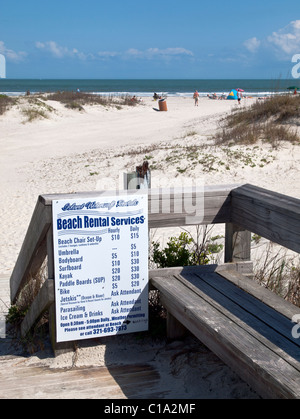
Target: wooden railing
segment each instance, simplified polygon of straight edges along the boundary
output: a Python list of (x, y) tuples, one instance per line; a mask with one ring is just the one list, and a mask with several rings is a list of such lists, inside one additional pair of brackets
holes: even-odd
[[(225, 224), (225, 263), (250, 260), (250, 250), (251, 232), (258, 234), (290, 249), (300, 253), (300, 200), (250, 185), (238, 185), (208, 186), (199, 192), (196, 188), (188, 191), (185, 189), (186, 198), (200, 204), (195, 219), (195, 224)], [(39, 196), (31, 221), (10, 280), (11, 296), (11, 303), (14, 304), (30, 277), (34, 277), (47, 257), (48, 273), (48, 278), (30, 309), (22, 324), (22, 333), (25, 335), (39, 315), (45, 310), (50, 309), (50, 329), (53, 347), (55, 344), (54, 285), (53, 287), (54, 272), (52, 221), (52, 200), (56, 199), (94, 197), (108, 192), (95, 191), (87, 193), (50, 195), (43, 195)], [(148, 193), (149, 201), (149, 228), (157, 228), (192, 225), (192, 219), (190, 209), (186, 209), (184, 205), (178, 210), (178, 200), (182, 199), (182, 191), (178, 192), (162, 193), (158, 190), (150, 189)], [(134, 189), (129, 192), (135, 194)]]

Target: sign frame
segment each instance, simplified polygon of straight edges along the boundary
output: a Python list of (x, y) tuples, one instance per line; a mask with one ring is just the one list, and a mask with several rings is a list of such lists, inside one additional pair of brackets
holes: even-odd
[(142, 191), (122, 191), (90, 195), (83, 197), (52, 199), (53, 241), (56, 332), (56, 342), (66, 342), (149, 330), (148, 328), (148, 194)]

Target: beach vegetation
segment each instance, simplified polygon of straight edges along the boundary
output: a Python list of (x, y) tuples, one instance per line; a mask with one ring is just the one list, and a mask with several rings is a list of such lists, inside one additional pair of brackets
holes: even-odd
[(255, 144), (260, 140), (269, 143), (271, 146), (276, 148), (281, 142), (286, 141), (296, 144), (300, 144), (300, 137), (297, 129), (300, 125), (300, 96), (282, 95), (277, 95), (261, 101), (258, 100), (250, 106), (234, 109), (222, 122), (222, 127), (214, 137), (216, 145), (226, 144), (228, 145), (237, 144), (250, 145)]
[(98, 95), (92, 93), (78, 92), (64, 91), (66, 92), (60, 92), (52, 93), (47, 95), (47, 100), (57, 101), (63, 104), (68, 108), (83, 111), (85, 105), (99, 105), (107, 107), (111, 107), (113, 106), (120, 110), (124, 106), (136, 106), (139, 102), (131, 99), (129, 95)]
[(39, 98), (31, 96), (29, 97), (25, 97), (21, 99), (18, 103), (22, 114), (27, 118), (23, 123), (30, 122), (39, 119), (49, 119), (49, 113), (55, 112), (55, 109), (49, 105)]
[(8, 110), (17, 102), (17, 100), (6, 95), (2, 94), (0, 94), (0, 115), (2, 115)]
[(150, 335), (152, 339), (158, 339), (165, 338), (166, 332), (167, 310), (163, 306), (160, 301), (160, 295), (158, 290), (149, 290), (148, 306), (149, 310), (148, 312), (149, 320), (149, 329), (145, 332), (141, 332), (136, 334), (136, 338), (141, 338), (146, 335)]
[[(152, 241), (152, 246), (150, 258), (150, 267), (163, 268), (181, 266), (188, 266), (203, 265), (219, 262), (220, 254), (224, 247), (223, 242), (224, 236), (221, 235), (211, 236), (210, 232), (213, 227), (203, 226), (196, 226), (196, 233), (184, 231), (178, 237), (174, 236), (170, 237), (165, 247), (157, 241)], [(268, 242), (254, 268), (254, 280), (260, 284), (300, 308), (300, 260), (298, 255), (294, 256), (289, 254), (287, 249), (272, 242)], [(261, 242), (262, 237), (253, 233), (251, 240), (254, 246), (262, 246)]]
[(189, 131), (185, 134), (185, 137), (194, 136), (198, 134), (197, 131), (193, 130)]
[(260, 241), (262, 237), (259, 235), (255, 233), (253, 235), (252, 233), (251, 240), (251, 241), (255, 243), (256, 244), (258, 244)]
[(39, 350), (44, 348), (46, 339), (48, 332), (48, 316), (46, 312), (39, 320), (38, 319), (31, 330), (29, 331), (25, 337), (21, 337), (20, 331), (21, 325), (29, 309), (40, 290), (46, 278), (46, 266), (45, 262), (35, 276), (30, 276), (25, 287), (23, 288), (14, 305), (10, 306), (6, 318), (8, 325), (8, 331), (15, 344), (31, 354)]
[(72, 101), (74, 102), (67, 103), (65, 106), (66, 108), (74, 110), (83, 111), (84, 111), (83, 105), (82, 107), (79, 103)]
[[(200, 147), (196, 145), (177, 144), (173, 145), (163, 143), (158, 145), (152, 145), (145, 147), (139, 147), (134, 149), (130, 149), (125, 152), (115, 154), (114, 157), (119, 157), (130, 156), (138, 159), (143, 154), (144, 160), (148, 160), (150, 165), (150, 170), (159, 170), (164, 171), (170, 168), (177, 171), (175, 176), (184, 173), (189, 173), (197, 169), (201, 168), (202, 173), (212, 173), (226, 170), (227, 171), (234, 169), (237, 165), (243, 168), (248, 167), (252, 168), (259, 167), (261, 168), (273, 162), (275, 158), (271, 151), (266, 150), (260, 145), (251, 145), (245, 148), (242, 144), (235, 146), (227, 144), (223, 144), (220, 146), (213, 145)], [(128, 168), (132, 166), (131, 160), (128, 164)], [(217, 146), (218, 153), (215, 152)]]
[(206, 225), (204, 226), (196, 226), (196, 234), (187, 231), (181, 232), (178, 237), (171, 237), (164, 248), (162, 248), (159, 242), (152, 241), (152, 249), (151, 261), (159, 268), (182, 266), (205, 265), (214, 260), (215, 256), (223, 249), (223, 245), (217, 241), (223, 237), (219, 236), (210, 237), (210, 233), (211, 229)]
[[(286, 249), (271, 242), (268, 242), (265, 250), (262, 254), (259, 263), (257, 263), (255, 267), (254, 278), (257, 282), (275, 293), (300, 308), (300, 263), (299, 256), (288, 255), (287, 249)], [(260, 239), (259, 235), (255, 240), (256, 244)]]
[(176, 168), (177, 172), (181, 174), (186, 172), (188, 168), (186, 167), (184, 168), (178, 167)]
[(48, 116), (46, 112), (42, 109), (38, 109), (30, 107), (22, 110), (22, 114), (27, 118), (25, 122), (31, 122), (37, 119), (48, 119)]

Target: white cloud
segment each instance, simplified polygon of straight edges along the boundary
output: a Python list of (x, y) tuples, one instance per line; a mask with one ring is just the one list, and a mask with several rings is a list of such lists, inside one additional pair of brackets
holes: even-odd
[(107, 59), (115, 57), (121, 54), (118, 53), (113, 51), (99, 51), (96, 55), (102, 59)]
[(16, 63), (24, 60), (24, 59), (27, 55), (27, 53), (23, 51), (17, 52), (6, 47), (4, 42), (2, 41), (0, 41), (0, 53), (4, 55), (7, 60), (12, 62), (16, 62)]
[(168, 48), (164, 49), (154, 48), (150, 48), (146, 50), (139, 50), (132, 48), (126, 51), (126, 55), (138, 58), (138, 57), (142, 58), (151, 59), (159, 57), (162, 58), (167, 58), (185, 56), (194, 56), (193, 52), (184, 48), (178, 47), (174, 48)]
[(178, 48), (167, 48), (165, 49), (151, 48), (147, 50), (147, 53), (154, 56), (179, 56), (186, 55), (193, 56), (193, 53), (190, 51), (186, 49), (176, 47)]
[(289, 55), (300, 52), (300, 20), (291, 21), (287, 26), (283, 28), (278, 30), (277, 32), (273, 32), (267, 39), (268, 43), (274, 46), (279, 51)]
[(255, 37), (249, 39), (244, 42), (244, 45), (249, 51), (253, 53), (257, 51), (259, 48), (261, 44), (261, 41), (260, 41)]
[(55, 41), (51, 41), (43, 42), (37, 41), (35, 44), (36, 48), (50, 52), (55, 58), (73, 57), (77, 57), (82, 60), (84, 60), (88, 58), (92, 54), (86, 54), (79, 51), (76, 48), (70, 49), (66, 47), (58, 45)]
[(129, 50), (123, 52), (107, 51), (100, 51), (94, 54), (81, 52), (75, 48), (71, 49), (65, 47), (58, 44), (54, 41), (48, 41), (44, 42), (38, 41), (34, 44), (37, 49), (42, 50), (49, 53), (56, 58), (60, 59), (66, 57), (76, 57), (82, 60), (91, 59), (95, 59), (106, 60), (111, 59), (117, 57), (122, 57), (126, 59), (131, 58), (151, 59), (158, 58), (167, 59), (185, 56), (190, 56), (191, 58), (194, 54), (191, 51), (184, 48), (176, 47), (178, 48), (169, 48), (163, 49), (155, 48), (151, 48), (144, 50), (140, 50), (133, 48), (127, 49)]

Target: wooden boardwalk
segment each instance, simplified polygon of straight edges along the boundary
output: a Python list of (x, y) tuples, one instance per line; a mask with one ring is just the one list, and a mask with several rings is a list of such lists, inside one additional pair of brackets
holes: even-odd
[[(100, 398), (105, 399), (146, 398), (157, 398), (162, 396), (157, 393), (157, 384), (160, 378), (159, 373), (150, 364), (139, 364), (104, 367), (106, 366), (75, 368), (49, 368), (41, 363), (35, 362), (31, 365), (27, 365), (28, 357), (18, 353), (18, 349), (13, 351), (11, 339), (5, 335), (5, 329), (1, 329), (2, 333), (0, 337), (0, 399), (37, 399)], [(0, 275), (0, 321), (4, 320), (10, 304), (9, 276)]]
[[(197, 272), (187, 268), (177, 270), (164, 269), (150, 275), (152, 285), (159, 290), (163, 305), (168, 311), (169, 336), (180, 335), (184, 328), (188, 329), (202, 342), (263, 397), (282, 398), (300, 398), (300, 343), (292, 335), (293, 324), (292, 317), (299, 314), (299, 308), (293, 306), (231, 269), (230, 265), (250, 261), (251, 232), (300, 253), (300, 200), (250, 185), (205, 186), (204, 191), (193, 188), (183, 196), (177, 191), (161, 195), (159, 190), (148, 194), (149, 212), (149, 228), (178, 227), (194, 224), (225, 224), (225, 260), (228, 271), (217, 271), (211, 265)], [(53, 199), (74, 198), (74, 194), (39, 196), (22, 248), (10, 279), (11, 303), (15, 302), (31, 276), (37, 273), (47, 257), (48, 279), (34, 301), (22, 324), (23, 336), (45, 310), (49, 310), (50, 337), (54, 351), (60, 350), (56, 340), (54, 301), (53, 289), (54, 271), (52, 224), (52, 203)], [(143, 390), (143, 379), (139, 380), (141, 366), (137, 364), (127, 370), (136, 380), (131, 397), (152, 397), (155, 386)], [(61, 372), (63, 380), (59, 385), (63, 391), (67, 373), (72, 377), (69, 387), (76, 391), (77, 381), (90, 379), (84, 369)], [(190, 208), (178, 207), (179, 198), (183, 203), (188, 198), (190, 202), (196, 202), (197, 211), (191, 217)], [(149, 381), (155, 383), (158, 372), (143, 365), (142, 370), (151, 377)], [(9, 369), (3, 369), (0, 384), (5, 390), (5, 383), (10, 380)], [(25, 388), (18, 387), (18, 382), (22, 382), (22, 373), (19, 369), (14, 379), (22, 396)], [(108, 377), (104, 367), (94, 370), (94, 377)], [(76, 194), (78, 198), (94, 197), (95, 191)], [(129, 379), (126, 372), (124, 376), (120, 373), (120, 381)], [(53, 376), (47, 372), (45, 382), (50, 381)], [(121, 388), (115, 387), (116, 395)]]
[[(0, 361), (0, 399), (103, 399), (150, 398), (160, 398), (162, 394), (157, 392), (157, 384), (159, 380), (159, 373), (149, 365), (140, 364), (110, 367), (90, 367), (67, 369), (50, 369), (46, 367), (41, 367), (24, 365), (16, 356), (9, 359), (2, 357)], [(8, 361), (10, 360), (11, 368), (7, 369)], [(2, 368), (2, 364), (5, 364), (5, 369)]]
[[(210, 384), (205, 376), (225, 368), (221, 375), (228, 377), (235, 383), (234, 387), (240, 391), (244, 399), (249, 394), (250, 398), (258, 398), (257, 394), (225, 367), (223, 363), (206, 350), (205, 363), (208, 357), (214, 366), (202, 366), (203, 358), (203, 348), (195, 343), (191, 346), (188, 340), (174, 346), (158, 346), (149, 349), (148, 344), (136, 343), (150, 353), (141, 361), (129, 358), (125, 364), (121, 356), (116, 365), (114, 357), (113, 361), (105, 352), (105, 365), (92, 365), (94, 360), (89, 354), (91, 365), (76, 367), (76, 360), (72, 366), (72, 360), (76, 357), (74, 352), (62, 355), (65, 361), (57, 363), (49, 342), (43, 350), (31, 355), (24, 353), (20, 347), (15, 347), (8, 335), (6, 338), (0, 338), (0, 399), (142, 399), (147, 400), (189, 397), (184, 391), (186, 374), (195, 374), (195, 357), (199, 356), (199, 374), (198, 389), (193, 391), (194, 398), (196, 390), (200, 395), (205, 392), (206, 397), (213, 397), (214, 393), (210, 386), (215, 390), (218, 398), (222, 381)], [(0, 281), (0, 298), (4, 301), (3, 308), (3, 315), (7, 313), (7, 309), (10, 303), (9, 298), (9, 278), (1, 276)], [(192, 365), (184, 364), (182, 372), (182, 378), (173, 372), (177, 358), (189, 360), (191, 355)], [(225, 398), (235, 398), (235, 389), (229, 387), (221, 391)], [(108, 343), (106, 350), (116, 352)], [(163, 370), (161, 366), (162, 359), (164, 363)], [(91, 346), (98, 344), (92, 341)], [(199, 349), (199, 355), (195, 355)]]

